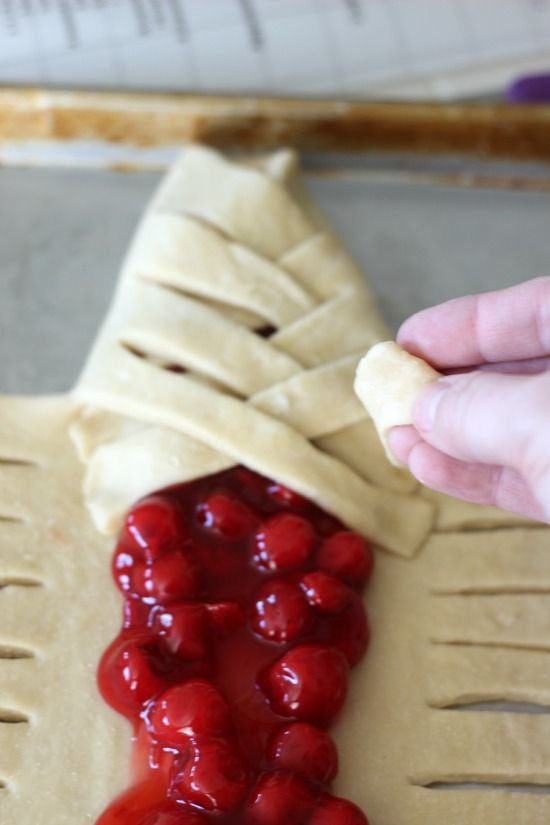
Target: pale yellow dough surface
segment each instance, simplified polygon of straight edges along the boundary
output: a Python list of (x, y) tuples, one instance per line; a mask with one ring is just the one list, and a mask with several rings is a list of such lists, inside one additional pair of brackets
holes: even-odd
[(68, 438), (68, 428), (78, 410), (67, 397), (37, 399), (0, 397), (0, 822), (4, 825), (92, 825), (106, 803), (123, 789), (129, 781), (130, 728), (126, 721), (108, 708), (97, 692), (95, 674), (100, 655), (119, 630), (121, 605), (109, 572), (112, 542), (97, 532), (91, 523), (82, 498), (82, 468)]
[[(0, 398), (0, 822), (4, 825), (93, 825), (98, 814), (129, 781), (130, 729), (99, 699), (94, 674), (101, 652), (120, 625), (121, 600), (110, 579), (109, 554), (126, 508), (147, 492), (243, 463), (301, 491), (372, 539), (378, 547), (375, 574), (365, 597), (373, 637), (368, 653), (352, 675), (350, 700), (334, 732), (342, 764), (335, 790), (362, 805), (372, 825), (549, 825), (550, 797), (526, 793), (525, 784), (550, 784), (550, 717), (500, 710), (460, 712), (468, 702), (530, 702), (550, 707), (550, 533), (495, 510), (457, 502), (419, 488), (409, 473), (388, 463), (371, 419), (353, 393), (353, 374), (361, 353), (389, 336), (363, 275), (304, 195), (294, 154), (285, 151), (249, 164), (232, 163), (208, 149), (193, 146), (185, 151), (146, 211), (125, 262), (111, 309), (71, 398), (39, 399)], [(379, 430), (407, 421), (412, 396), (431, 375), (417, 366), (403, 369), (411, 397), (371, 412)], [(268, 324), (277, 328), (267, 339), (253, 331)], [(389, 368), (385, 359), (378, 366), (379, 385)], [(386, 346), (381, 352), (402, 364), (401, 356)], [(516, 784), (517, 794), (500, 789), (494, 783)], [(467, 786), (443, 791), (439, 786), (459, 782)], [(186, 368), (184, 375), (167, 369), (175, 364)]]
[(387, 438), (390, 430), (393, 426), (412, 424), (412, 410), (413, 404), (419, 393), (425, 387), (441, 375), (423, 360), (405, 351), (393, 341), (384, 341), (373, 346), (361, 360), (357, 368), (354, 386), (355, 391), (372, 418), (388, 459), (397, 466), (400, 465), (389, 450)]

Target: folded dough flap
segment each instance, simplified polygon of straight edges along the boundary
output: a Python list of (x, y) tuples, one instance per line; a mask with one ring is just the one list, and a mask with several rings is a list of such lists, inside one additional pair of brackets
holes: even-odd
[(389, 460), (393, 463), (397, 463), (389, 449), (387, 440), (390, 429), (394, 426), (412, 424), (411, 414), (414, 400), (422, 388), (441, 375), (421, 359), (408, 353), (393, 341), (383, 341), (372, 347), (360, 362), (356, 374), (355, 391), (372, 417)]
[[(125, 262), (115, 299), (74, 394), (79, 402), (115, 416), (113, 427), (87, 410), (72, 429), (81, 456), (89, 463), (84, 491), (97, 527), (110, 533), (119, 528), (124, 511), (142, 494), (242, 463), (297, 490), (395, 554), (412, 555), (423, 543), (433, 522), (433, 506), (407, 489), (395, 491), (356, 471), (339, 451), (323, 447), (322, 438), (338, 432), (343, 440), (348, 427), (368, 419), (351, 388), (358, 353), (387, 333), (364, 277), (334, 237), (326, 230), (302, 196), (295, 198), (290, 171), (295, 164), (284, 163), (285, 175), (274, 175), (268, 159), (262, 168), (233, 163), (204, 148), (189, 148), (164, 182), (143, 220)], [(122, 420), (140, 422), (141, 430), (121, 425)]]

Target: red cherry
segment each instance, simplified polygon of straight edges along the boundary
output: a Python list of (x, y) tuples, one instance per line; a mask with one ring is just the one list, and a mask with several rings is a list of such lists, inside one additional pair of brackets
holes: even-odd
[(209, 630), (210, 626), (208, 611), (202, 603), (192, 602), (175, 602), (164, 608), (154, 608), (151, 629), (155, 634), (163, 639), (170, 652), (185, 660), (189, 661), (208, 657)]
[(268, 486), (267, 491), (271, 498), (280, 503), (288, 506), (297, 507), (305, 507), (308, 503), (307, 499), (298, 493), (287, 487), (281, 484), (275, 483)]
[(192, 751), (183, 762), (183, 766), (175, 763), (175, 771), (169, 788), (174, 801), (187, 803), (211, 812), (226, 812), (234, 810), (242, 801), (248, 789), (248, 776), (246, 768), (236, 748), (225, 739), (201, 739), (194, 742)]
[(344, 526), (341, 521), (326, 513), (322, 512), (316, 519), (316, 529), (319, 535), (323, 537), (328, 537), (336, 532), (344, 529)]
[(293, 582), (283, 579), (274, 579), (264, 583), (255, 594), (251, 625), (254, 631), (265, 639), (279, 643), (285, 643), (293, 640), (305, 633), (310, 626), (313, 618), (312, 612), (299, 586)]
[(245, 503), (231, 495), (223, 492), (211, 493), (197, 508), (197, 521), (206, 528), (217, 532), (229, 539), (236, 539), (247, 535), (254, 527), (256, 519), (253, 513)]
[(315, 539), (314, 531), (309, 521), (302, 517), (291, 513), (279, 513), (263, 522), (255, 537), (255, 551), (254, 560), (258, 567), (274, 571), (285, 570), (302, 565), (308, 560), (313, 550)]
[(201, 587), (201, 578), (197, 563), (189, 551), (172, 551), (151, 564), (137, 563), (132, 576), (131, 590), (141, 597), (163, 603), (168, 603), (175, 600), (196, 598), (200, 595)]
[(296, 647), (286, 653), (270, 667), (260, 680), (275, 712), (286, 717), (294, 717), (302, 721), (326, 723), (336, 715), (343, 705), (347, 693), (348, 675), (348, 665), (343, 654), (335, 648), (319, 644), (304, 644)]
[(138, 635), (131, 637), (119, 636), (109, 647), (101, 659), (98, 670), (98, 679), (101, 692), (107, 703), (123, 715), (131, 717), (140, 712), (144, 705), (163, 688), (162, 672), (165, 667), (158, 649), (154, 642), (148, 636)]
[(350, 598), (350, 590), (341, 581), (330, 574), (323, 571), (315, 571), (305, 574), (301, 581), (301, 586), (310, 605), (322, 613), (331, 614), (336, 614), (340, 612), (344, 609)]
[(142, 821), (140, 818), (138, 825), (207, 825), (208, 820), (204, 815), (188, 810), (182, 810), (176, 811), (172, 808), (171, 810), (159, 811), (146, 816)]
[(112, 564), (112, 571), (116, 584), (123, 594), (129, 594), (132, 590), (132, 578), (134, 570), (137, 564), (143, 565), (143, 554), (140, 548), (130, 547), (127, 542), (121, 540), (118, 544), (113, 555)]
[(229, 602), (207, 603), (206, 605), (213, 628), (220, 633), (229, 633), (234, 631), (243, 625), (246, 620), (246, 615), (242, 606), (238, 602), (227, 601)]
[(322, 797), (314, 811), (308, 825), (369, 825), (367, 818), (358, 807), (349, 801), (326, 794)]
[(300, 776), (284, 771), (264, 773), (255, 785), (246, 809), (247, 817), (246, 822), (252, 825), (295, 825), (304, 825), (315, 803), (315, 795), (309, 786)]
[(135, 598), (127, 598), (124, 603), (123, 610), (123, 627), (126, 629), (145, 629), (148, 625), (151, 607), (140, 600)]
[(367, 649), (369, 637), (369, 631), (366, 613), (360, 598), (356, 593), (351, 593), (351, 598), (347, 606), (341, 613), (332, 617), (328, 629), (328, 640), (344, 654), (352, 667), (359, 661)]
[(337, 576), (349, 584), (357, 586), (363, 585), (370, 575), (372, 571), (374, 560), (372, 548), (359, 534), (349, 531), (339, 531), (328, 537), (321, 546), (318, 557), (318, 563), (319, 567)]
[(301, 775), (312, 782), (324, 785), (333, 781), (337, 773), (338, 767), (338, 757), (336, 747), (328, 734), (316, 727), (307, 723), (298, 722), (284, 727), (275, 733), (268, 744), (267, 751), (267, 756), (276, 766)]
[(151, 561), (157, 559), (167, 551), (187, 538), (187, 534), (180, 509), (175, 503), (161, 496), (155, 495), (141, 500), (127, 515), (124, 529), (126, 535), (133, 545), (141, 550), (147, 560)]
[(195, 678), (168, 688), (152, 703), (147, 712), (147, 727), (152, 736), (163, 745), (177, 747), (188, 744), (189, 738), (202, 736), (215, 737), (225, 736), (231, 729), (231, 717), (229, 708), (222, 694), (212, 683), (205, 679)]
[(248, 491), (255, 494), (254, 499), (260, 494), (264, 492), (268, 480), (258, 473), (242, 466), (234, 468), (234, 478), (237, 483), (237, 488), (244, 488)]

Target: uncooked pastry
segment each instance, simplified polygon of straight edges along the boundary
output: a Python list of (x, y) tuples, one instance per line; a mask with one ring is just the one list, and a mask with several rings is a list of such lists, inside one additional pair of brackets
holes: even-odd
[(388, 446), (388, 431), (394, 426), (412, 424), (412, 410), (413, 404), (419, 393), (425, 387), (441, 375), (423, 360), (405, 351), (393, 341), (385, 341), (374, 345), (360, 361), (356, 373), (354, 388), (371, 417), (381, 440), (387, 457), (391, 463), (400, 466)]
[[(550, 706), (550, 558), (546, 528), (513, 526), (500, 511), (461, 503), (458, 514), (444, 497), (429, 497), (406, 472), (385, 462), (370, 419), (353, 394), (351, 375), (361, 352), (388, 335), (361, 272), (303, 198), (296, 183), (294, 154), (282, 152), (254, 166), (231, 163), (208, 149), (189, 148), (164, 182), (141, 223), (126, 261), (112, 307), (78, 385), (70, 397), (0, 398), (0, 819), (3, 825), (90, 825), (117, 792), (129, 783), (129, 728), (98, 698), (94, 677), (98, 657), (119, 626), (119, 598), (109, 579), (109, 554), (123, 511), (138, 497), (153, 489), (244, 462), (310, 496), (379, 543), (377, 568), (366, 600), (373, 632), (369, 654), (354, 673), (351, 696), (335, 733), (342, 760), (335, 791), (358, 802), (376, 825), (546, 825), (550, 820), (550, 797), (527, 793), (524, 785), (550, 783), (550, 717), (501, 710), (460, 712), (456, 707), (475, 701), (521, 701)], [(266, 340), (252, 330), (268, 324), (278, 331)], [(493, 783), (518, 784), (518, 793), (507, 793)], [(175, 363), (189, 370), (183, 374), (171, 370)], [(442, 791), (441, 784), (467, 783)]]

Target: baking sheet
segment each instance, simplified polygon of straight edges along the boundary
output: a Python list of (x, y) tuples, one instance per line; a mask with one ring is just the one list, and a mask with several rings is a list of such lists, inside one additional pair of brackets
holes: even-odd
[(0, 164), (39, 163), (54, 156), (66, 163), (81, 162), (91, 149), (91, 163), (102, 159), (94, 153), (96, 148), (114, 152), (125, 168), (149, 161), (152, 155), (187, 142), (198, 142), (227, 151), (245, 152), (272, 151), (283, 145), (291, 145), (303, 152), (408, 152), (431, 157), (445, 153), (455, 153), (474, 158), (496, 158), (550, 161), (550, 107), (543, 105), (513, 105), (491, 102), (441, 104), (425, 103), (368, 102), (338, 97), (332, 99), (237, 96), (208, 96), (193, 94), (152, 94), (0, 87)]
[[(543, 163), (488, 162), (462, 158), (397, 157), (385, 153), (344, 159), (323, 155), (305, 157), (307, 188), (368, 274), (385, 315), (394, 328), (411, 313), (423, 307), (465, 293), (502, 287), (550, 272), (549, 232), (550, 222), (550, 168)], [(78, 167), (82, 157), (76, 157), (73, 168), (0, 168), (0, 392), (37, 394), (63, 391), (72, 386), (108, 305), (123, 255), (137, 221), (160, 178), (160, 171), (126, 173)], [(516, 704), (492, 703), (459, 708), (463, 713), (472, 710), (548, 713), (547, 708)], [(550, 793), (548, 786), (500, 786), (533, 793)]]
[[(138, 218), (160, 177), (154, 172), (121, 173), (78, 169), (2, 168), (0, 176), (0, 391), (12, 393), (47, 393), (67, 390), (75, 379), (109, 301), (122, 257)], [(402, 166), (398, 175), (381, 174), (358, 165), (343, 175), (334, 166), (327, 175), (318, 160), (305, 177), (312, 195), (368, 273), (386, 316), (394, 327), (416, 309), (465, 293), (501, 287), (550, 272), (549, 230), (550, 224), (550, 190), (504, 189), (510, 170), (484, 187), (426, 183)], [(546, 185), (550, 178), (541, 167), (536, 179)]]

